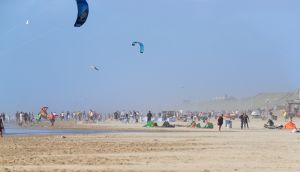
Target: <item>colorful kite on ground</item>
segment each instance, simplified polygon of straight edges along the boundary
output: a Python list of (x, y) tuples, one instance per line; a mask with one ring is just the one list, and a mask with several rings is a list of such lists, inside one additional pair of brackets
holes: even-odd
[(45, 106), (43, 107), (42, 107), (39, 113), (39, 116), (44, 118), (47, 119), (48, 115), (47, 111), (48, 109), (49, 108)]

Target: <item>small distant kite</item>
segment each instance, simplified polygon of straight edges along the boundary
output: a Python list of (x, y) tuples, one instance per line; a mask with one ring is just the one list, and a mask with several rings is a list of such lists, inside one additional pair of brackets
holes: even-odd
[(89, 11), (89, 6), (86, 0), (76, 0), (78, 11), (77, 19), (74, 25), (74, 27), (81, 27), (86, 21), (88, 17)]
[(134, 45), (139, 44), (140, 49), (140, 53), (144, 53), (144, 44), (140, 42), (139, 42), (136, 41), (132, 43), (132, 46), (136, 46)]
[(99, 68), (95, 66), (90, 66), (90, 68), (95, 69), (93, 70), (99, 71)]
[(30, 21), (28, 20), (26, 20), (26, 25), (29, 25)]

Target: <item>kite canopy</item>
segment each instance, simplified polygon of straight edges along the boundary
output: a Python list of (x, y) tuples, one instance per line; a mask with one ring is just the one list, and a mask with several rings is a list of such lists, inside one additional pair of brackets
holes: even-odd
[(288, 122), (284, 125), (285, 130), (286, 129), (297, 129), (296, 125), (291, 121), (290, 121)]
[(93, 69), (99, 71), (99, 68), (95, 66), (89, 66)]
[(47, 118), (48, 114), (47, 112), (48, 108), (49, 107), (43, 106), (45, 107), (42, 107), (39, 113), (40, 116), (44, 118)]
[(132, 43), (132, 46), (136, 46), (134, 45), (139, 44), (140, 48), (140, 53), (144, 53), (144, 44), (140, 42), (135, 41), (135, 42)]
[(86, 0), (76, 0), (77, 3), (78, 13), (77, 19), (74, 25), (74, 27), (81, 27), (86, 21), (88, 17), (89, 12), (89, 8), (88, 4)]

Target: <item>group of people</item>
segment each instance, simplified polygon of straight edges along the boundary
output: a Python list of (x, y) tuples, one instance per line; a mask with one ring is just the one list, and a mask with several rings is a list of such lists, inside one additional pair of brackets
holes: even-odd
[[(241, 124), (241, 129), (249, 128), (249, 124), (248, 124), (250, 121), (249, 117), (246, 113), (242, 113), (239, 117)], [(223, 117), (224, 115), (223, 114), (219, 116), (217, 120), (218, 128), (219, 126), (219, 131), (221, 131), (221, 128), (223, 124), (224, 119)]]
[(33, 122), (34, 120), (34, 114), (29, 112), (16, 112), (15, 116), (17, 124), (20, 126), (22, 126)]
[(122, 121), (126, 123), (137, 123), (141, 122), (142, 118), (142, 113), (138, 112), (140, 111), (132, 110), (134, 111), (127, 111), (129, 112), (123, 111), (117, 111), (113, 113), (113, 119), (116, 120)]

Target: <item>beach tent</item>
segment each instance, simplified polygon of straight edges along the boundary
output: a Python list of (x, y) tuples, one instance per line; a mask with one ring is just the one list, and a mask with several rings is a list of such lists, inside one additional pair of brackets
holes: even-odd
[(253, 112), (252, 110), (251, 116), (261, 116), (261, 115), (260, 111), (256, 110), (254, 110)]
[(213, 123), (207, 122), (207, 124), (203, 127), (205, 128), (213, 129), (211, 128), (213, 128)]
[(176, 122), (176, 117), (170, 117), (169, 119), (168, 117), (166, 121), (169, 122)]
[(165, 121), (162, 126), (162, 127), (167, 128), (175, 128), (175, 125), (171, 125), (169, 122)]
[(146, 125), (143, 127), (154, 127), (154, 123), (152, 121), (148, 121)]
[(285, 129), (296, 129), (297, 128), (295, 124), (291, 121), (287, 122), (284, 126)]
[(142, 126), (145, 127), (157, 127), (158, 125), (156, 122), (148, 121), (146, 125)]

